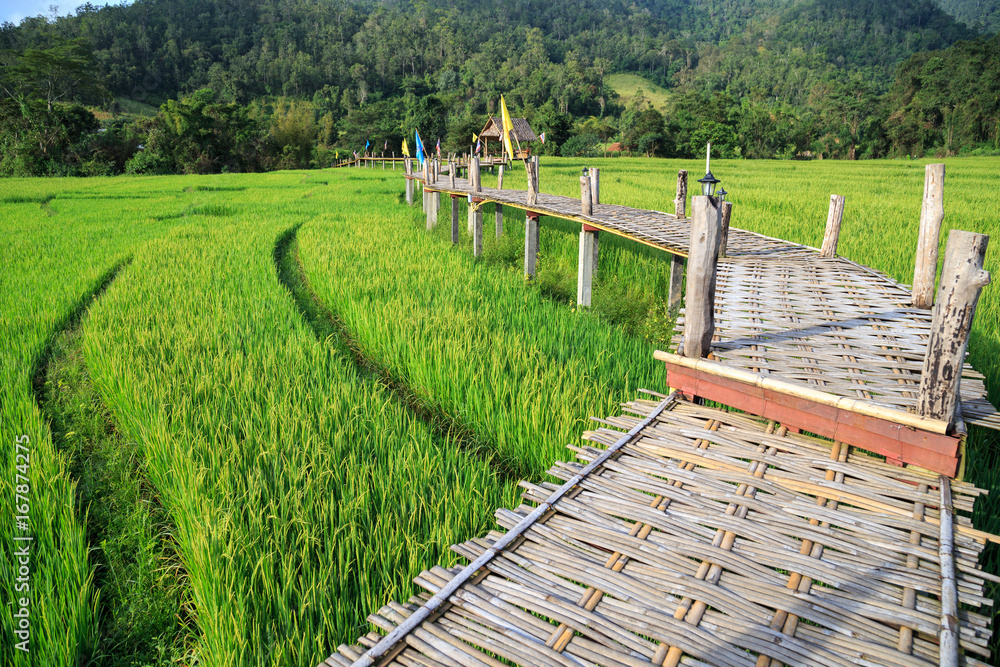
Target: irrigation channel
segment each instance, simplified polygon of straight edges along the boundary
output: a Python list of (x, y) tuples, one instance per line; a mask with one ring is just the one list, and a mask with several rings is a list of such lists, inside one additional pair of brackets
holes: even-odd
[(836, 255), (844, 198), (833, 196), (822, 250), (729, 227), (730, 205), (718, 196), (693, 196), (690, 216), (686, 211), (687, 173), (679, 172), (674, 214), (601, 204), (597, 170), (582, 174), (580, 200), (539, 192), (539, 162), (527, 159), (528, 191), (502, 189), (482, 188), (477, 161), (443, 165), (427, 160), (420, 175), (404, 163), (407, 202), (420, 185), (429, 228), (437, 223), (441, 196), (450, 196), (454, 238), (464, 201), (475, 254), (482, 250), (482, 204), (526, 210), (525, 275), (534, 275), (541, 215), (581, 223), (577, 302), (589, 305), (600, 234), (613, 233), (672, 253), (670, 302), (680, 305), (682, 282), (686, 291), (673, 353), (655, 353), (665, 363), (670, 395), (648, 392), (582, 435), (591, 444), (573, 448), (578, 461), (557, 464), (548, 472), (564, 484), (522, 482), (524, 505), (495, 513), (501, 529), (453, 547), (470, 565), (430, 569), (415, 580), (425, 591), (404, 603), (391, 603), (368, 618), (378, 629), (332, 654), (322, 665), (500, 665), (506, 662), (546, 665), (803, 665), (807, 664), (984, 665), (990, 660), (991, 616), (983, 585), (1000, 579), (981, 570), (977, 561), (986, 544), (1000, 538), (973, 528), (968, 516), (981, 491), (962, 480), (967, 423), (1000, 430), (1000, 416), (987, 399), (983, 378), (964, 361), (977, 299), (990, 277), (982, 268), (988, 236), (951, 231), (936, 291), (944, 166), (928, 165), (913, 288)]

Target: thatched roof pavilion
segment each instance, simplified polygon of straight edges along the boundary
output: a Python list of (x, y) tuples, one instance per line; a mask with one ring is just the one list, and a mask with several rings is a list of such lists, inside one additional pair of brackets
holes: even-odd
[[(512, 140), (516, 144), (519, 142), (526, 142), (538, 140), (538, 138), (526, 119), (522, 118), (512, 118), (513, 132)], [(484, 142), (484, 154), (488, 153), (488, 141), (492, 139), (500, 141), (502, 137), (502, 122), (491, 115), (486, 124), (479, 134), (479, 136)], [(530, 154), (530, 147), (524, 146), (520, 152), (526, 155)], [(522, 157), (520, 154), (513, 157)]]

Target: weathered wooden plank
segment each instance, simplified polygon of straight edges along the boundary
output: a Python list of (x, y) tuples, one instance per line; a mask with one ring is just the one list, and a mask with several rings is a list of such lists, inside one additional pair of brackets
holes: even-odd
[(917, 410), (921, 415), (949, 421), (954, 420), (960, 394), (959, 389), (968, 341), (976, 308), (982, 288), (990, 283), (990, 275), (983, 267), (989, 236), (952, 229), (949, 235), (934, 312), (934, 317), (923, 365)]
[(845, 202), (844, 196), (831, 194), (828, 215), (821, 252), (822, 257), (832, 258), (836, 256)]
[(705, 196), (692, 197), (692, 216), (687, 273), (685, 304), (684, 356), (704, 357), (709, 354), (713, 335), (715, 331), (714, 306), (716, 286), (716, 274), (721, 228), (721, 209), (716, 198)]

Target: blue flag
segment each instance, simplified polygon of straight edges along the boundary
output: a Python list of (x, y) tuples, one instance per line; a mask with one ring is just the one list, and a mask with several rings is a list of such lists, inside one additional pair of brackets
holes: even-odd
[(366, 145), (365, 150), (367, 151), (370, 146), (370, 140), (366, 140)]
[(417, 154), (418, 159), (421, 165), (423, 164), (425, 151), (420, 137), (419, 136), (419, 132), (415, 130), (415, 138)]

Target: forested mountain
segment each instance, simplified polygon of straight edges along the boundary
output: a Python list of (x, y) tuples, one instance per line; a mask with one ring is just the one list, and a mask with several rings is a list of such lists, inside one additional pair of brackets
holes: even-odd
[[(232, 122), (238, 106), (248, 125), (258, 124), (249, 154), (270, 145), (271, 160), (201, 160), (199, 168), (260, 168), (310, 159), (302, 144), (289, 151), (274, 135), (279, 124), (290, 137), (312, 132), (312, 144), (355, 148), (374, 137), (398, 145), (406, 129), (419, 126), (429, 137), (441, 136), (447, 148), (463, 147), (502, 94), (519, 113), (547, 131), (553, 152), (569, 141), (574, 151), (589, 151), (597, 140), (614, 140), (647, 153), (682, 155), (709, 136), (724, 154), (761, 158), (802, 153), (851, 158), (938, 146), (937, 139), (891, 143), (884, 101), (900, 64), (913, 55), (941, 49), (976, 36), (980, 24), (968, 28), (930, 0), (512, 0), (138, 0), (127, 6), (80, 6), (73, 15), (53, 20), (39, 17), (0, 26), (0, 57), (13, 73), (35, 54), (72, 45), (95, 81), (67, 97), (114, 111), (128, 99), (156, 106), (189, 97), (162, 109), (158, 127), (136, 127), (132, 143), (178, 142), (166, 120), (216, 114)], [(605, 82), (606, 74), (633, 71), (670, 90), (673, 99), (666, 119), (637, 101), (625, 107)], [(7, 100), (41, 91), (31, 77), (7, 74)], [(8, 127), (32, 125), (17, 108), (7, 106)], [(173, 156), (157, 168), (190, 169), (189, 159)], [(967, 11), (970, 0), (941, 0), (949, 11)], [(208, 136), (223, 130), (224, 122), (201, 120)], [(24, 140), (20, 135), (0, 140), (8, 148)], [(93, 131), (81, 126), (74, 136), (81, 139)], [(892, 104), (904, 104), (896, 86)]]
[(937, 0), (937, 5), (960, 22), (980, 32), (989, 33), (996, 33), (1000, 28), (1000, 0)]
[(565, 89), (573, 71), (531, 72), (546, 81), (528, 82), (516, 66), (537, 70), (553, 64), (596, 69), (598, 80), (604, 71), (640, 71), (662, 86), (691, 81), (703, 89), (730, 89), (735, 95), (760, 86), (784, 101), (795, 101), (803, 86), (840, 71), (869, 70), (880, 86), (888, 87), (894, 66), (914, 52), (943, 48), (972, 34), (928, 0), (641, 0), (637, 2), (582, 0), (493, 0), (349, 2), (345, 0), (139, 0), (128, 6), (80, 6), (75, 15), (53, 22), (38, 17), (0, 30), (0, 47), (17, 50), (43, 43), (47, 35), (84, 38), (91, 47), (113, 94), (156, 103), (209, 86), (229, 101), (242, 102), (264, 95), (310, 96), (329, 86), (363, 104), (372, 96), (404, 93), (407, 77), (432, 77), (443, 86), (466, 86), (485, 103), (499, 92), (512, 90), (536, 103), (553, 95), (565, 110), (580, 97)]

